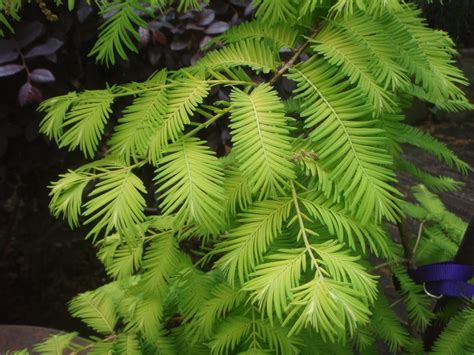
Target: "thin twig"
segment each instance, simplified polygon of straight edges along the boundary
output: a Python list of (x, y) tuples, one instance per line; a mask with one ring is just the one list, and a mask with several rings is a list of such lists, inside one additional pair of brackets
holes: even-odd
[(420, 224), (418, 231), (417, 237), (415, 245), (413, 249), (413, 258), (416, 254), (416, 251), (419, 245), (420, 239), (421, 241), (421, 236), (424, 224), (424, 222), (423, 220)]

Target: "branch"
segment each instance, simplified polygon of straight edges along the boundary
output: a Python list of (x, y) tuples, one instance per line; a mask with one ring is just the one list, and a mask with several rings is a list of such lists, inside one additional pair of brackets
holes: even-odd
[(288, 61), (276, 72), (274, 76), (270, 79), (269, 84), (273, 85), (288, 69), (292, 67), (301, 54), (306, 50), (310, 43), (310, 39), (312, 39), (319, 31), (319, 29), (318, 29), (314, 31), (313, 32), (306, 42), (298, 49), (290, 59), (289, 61)]

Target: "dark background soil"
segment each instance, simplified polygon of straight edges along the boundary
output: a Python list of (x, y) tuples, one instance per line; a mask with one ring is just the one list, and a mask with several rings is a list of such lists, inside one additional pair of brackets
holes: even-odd
[[(81, 330), (87, 333), (82, 324), (69, 316), (65, 305), (76, 293), (99, 287), (106, 279), (102, 267), (95, 257), (95, 252), (89, 241), (84, 241), (84, 230), (70, 231), (65, 223), (50, 216), (48, 208), (49, 199), (47, 185), (61, 173), (84, 162), (80, 154), (64, 152), (37, 133), (41, 115), (35, 112), (35, 104), (24, 107), (18, 106), (17, 93), (25, 78), (18, 75), (10, 78), (0, 78), (0, 324), (28, 324), (67, 330)], [(60, 24), (50, 24), (33, 4), (24, 12), (24, 21), (40, 21), (48, 29), (40, 42), (51, 36), (61, 38), (66, 44), (58, 51), (56, 64), (44, 59), (33, 60), (32, 67), (48, 67), (56, 77), (56, 83), (40, 86), (44, 97), (62, 94), (75, 89), (103, 87), (105, 82), (113, 83), (144, 79), (154, 70), (165, 66), (172, 67), (189, 64), (199, 51), (199, 43), (206, 35), (201, 30), (186, 29), (184, 24), (201, 21), (197, 13), (186, 17), (168, 19), (172, 27), (163, 28), (154, 42), (140, 48), (140, 54), (131, 56), (129, 62), (122, 62), (110, 70), (98, 66), (86, 54), (92, 45), (98, 21), (93, 15), (81, 25), (75, 17), (59, 11)], [(412, 110), (410, 120), (446, 142), (462, 158), (474, 165), (474, 117), (472, 113), (452, 115), (433, 115), (424, 105)], [(473, 24), (468, 22), (473, 13), (474, 0), (450, 1), (443, 10), (438, 6), (426, 8), (432, 26), (447, 29), (463, 49), (474, 47)], [(472, 177), (461, 177), (467, 184), (459, 193), (442, 196), (453, 210), (467, 220), (474, 212), (474, 183)], [(215, 12), (216, 20), (233, 23), (244, 17), (245, 7), (234, 1), (211, 1), (211, 9)], [(413, 151), (410, 157), (419, 165), (435, 173), (455, 174)], [(474, 83), (474, 59), (467, 56), (461, 59), (461, 64)], [(473, 91), (469, 91), (470, 101), (474, 101)]]

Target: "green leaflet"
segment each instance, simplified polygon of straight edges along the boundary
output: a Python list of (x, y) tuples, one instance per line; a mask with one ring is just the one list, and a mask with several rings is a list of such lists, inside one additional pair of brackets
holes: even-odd
[(262, 256), (267, 250), (270, 244), (281, 232), (284, 221), (288, 218), (291, 205), (291, 200), (286, 198), (275, 200), (268, 200), (257, 203), (241, 214), (239, 219), (240, 225), (231, 231), (228, 235), (223, 235), (224, 239), (215, 246), (215, 253), (225, 253), (217, 262), (216, 265), (227, 273), (229, 282), (232, 282), (237, 277), (241, 282), (245, 280), (247, 275), (253, 270), (258, 262), (262, 260)]
[(160, 206), (167, 213), (176, 213), (176, 222), (179, 227), (187, 223), (195, 222), (210, 232), (217, 232), (223, 224), (222, 216), (223, 212), (222, 208), (223, 194), (223, 176), (222, 169), (218, 160), (204, 143), (195, 138), (185, 138), (168, 147), (167, 154), (160, 162), (161, 164), (157, 170), (156, 175), (157, 191), (163, 194), (163, 201)]
[(284, 107), (275, 92), (268, 85), (262, 85), (253, 90), (250, 94), (235, 90), (231, 93), (231, 121), (230, 125), (235, 154), (239, 162), (239, 167), (245, 177), (249, 177), (249, 183), (254, 193), (259, 193), (260, 199), (269, 196), (274, 196), (284, 192), (284, 187), (290, 179), (294, 179), (293, 164), (289, 161), (291, 153), (290, 139), (284, 111)]
[(183, 132), (185, 125), (189, 124), (192, 115), (195, 110), (208, 94), (210, 88), (208, 83), (200, 77), (185, 76), (184, 78), (176, 79), (171, 81), (172, 86), (167, 92), (167, 107), (165, 115), (155, 127), (148, 144), (148, 156), (150, 161), (155, 165), (158, 163), (159, 159), (168, 145), (169, 141), (173, 142), (179, 139)]
[(397, 220), (399, 213), (399, 209), (397, 205), (399, 192), (389, 184), (395, 181), (392, 167), (392, 158), (384, 148), (386, 139), (383, 135), (383, 131), (376, 127), (374, 121), (370, 116), (371, 108), (366, 106), (359, 91), (350, 87), (348, 81), (341, 81), (345, 75), (323, 60), (311, 60), (293, 69), (288, 77), (298, 83), (295, 92), (299, 98), (305, 98), (301, 115), (305, 118), (305, 127), (312, 128), (310, 139), (316, 143), (319, 158), (324, 167), (331, 171), (332, 177), (337, 183), (345, 196), (350, 198), (351, 202), (350, 207), (359, 219), (366, 223), (373, 215), (377, 221), (384, 216), (390, 220)]
[(165, 118), (168, 101), (167, 91), (165, 87), (167, 72), (163, 70), (159, 72), (148, 81), (156, 86), (156, 89), (150, 90), (145, 92), (136, 98), (131, 105), (124, 109), (123, 115), (119, 120), (114, 133), (109, 142), (112, 153), (116, 153), (124, 158), (126, 162), (135, 161), (146, 156), (151, 139), (156, 130), (162, 125)]

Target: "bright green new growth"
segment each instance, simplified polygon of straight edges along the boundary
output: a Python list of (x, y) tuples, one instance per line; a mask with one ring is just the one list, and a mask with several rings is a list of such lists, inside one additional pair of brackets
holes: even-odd
[[(471, 168), (435, 138), (403, 123), (405, 103), (417, 98), (451, 111), (472, 108), (459, 86), (468, 82), (453, 64), (454, 45), (445, 33), (428, 29), (415, 6), (394, 0), (383, 1), (361, 0), (255, 0), (256, 20), (233, 27), (213, 42), (224, 46), (210, 51), (192, 67), (173, 72), (159, 70), (148, 81), (65, 95), (44, 101), (39, 110), (46, 112), (40, 130), (64, 148), (81, 150), (92, 162), (62, 175), (51, 187), (51, 212), (68, 220), (72, 228), (86, 223), (112, 282), (96, 290), (81, 294), (70, 302), (70, 312), (101, 335), (86, 346), (93, 353), (225, 354), (230, 353), (335, 354), (377, 352), (376, 340), (384, 341), (391, 352), (420, 350), (420, 340), (410, 335), (426, 328), (433, 318), (430, 298), (408, 276), (399, 244), (391, 240), (383, 225), (388, 222), (399, 223), (405, 214), (421, 222), (418, 236), (411, 246), (418, 264), (452, 259), (462, 237), (464, 224), (444, 208), (431, 191), (452, 191), (461, 185), (449, 177), (435, 177), (411, 164), (403, 154), (404, 143), (413, 145), (464, 174)], [(133, 39), (143, 21), (136, 9), (149, 13), (138, 1), (102, 2), (101, 12), (115, 11), (104, 24), (92, 53), (99, 60), (113, 65), (116, 55), (126, 59), (126, 49), (136, 50)], [(409, 330), (397, 316), (384, 293), (372, 256), (380, 257), (399, 279), (401, 300), (409, 317)], [(442, 354), (453, 341), (458, 349), (472, 345), (468, 339), (455, 335), (474, 328), (471, 305), (451, 321), (433, 351)], [(205, 129), (228, 116), (232, 147), (230, 154), (218, 157), (203, 138)], [(413, 190), (419, 205), (408, 204), (396, 186), (399, 169), (426, 185)], [(110, 138), (104, 142), (104, 132), (115, 102), (131, 96), (131, 103), (123, 110)], [(50, 338), (35, 349), (43, 353), (74, 346), (71, 334)], [(211, 94), (217, 85), (229, 92), (229, 101), (216, 100)], [(295, 89), (288, 96), (280, 90), (280, 80), (292, 80)], [(147, 0), (152, 9), (164, 9), (169, 1)], [(279, 51), (286, 47), (294, 55), (286, 62), (280, 60)], [(180, 11), (199, 5), (199, 1), (180, 1)], [(144, 180), (142, 172), (154, 170), (154, 181)]]

